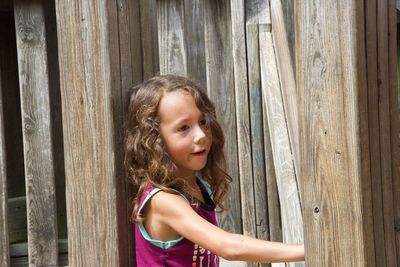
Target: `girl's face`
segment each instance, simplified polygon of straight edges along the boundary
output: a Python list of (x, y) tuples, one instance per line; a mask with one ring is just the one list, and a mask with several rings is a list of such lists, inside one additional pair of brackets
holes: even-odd
[(211, 147), (212, 141), (211, 131), (207, 127), (205, 117), (198, 108), (192, 95), (184, 90), (179, 90), (167, 93), (162, 98), (159, 104), (158, 114), (160, 118), (160, 133), (168, 154), (173, 162), (177, 165), (178, 169), (177, 175), (184, 177), (194, 177), (195, 172), (204, 168), (207, 161), (207, 157)]

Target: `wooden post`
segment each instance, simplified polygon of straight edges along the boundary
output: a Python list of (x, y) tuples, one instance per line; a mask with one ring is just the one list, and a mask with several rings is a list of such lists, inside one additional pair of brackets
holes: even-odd
[(229, 212), (219, 216), (219, 221), (222, 227), (227, 230), (238, 233), (242, 233), (240, 203), (236, 200), (240, 199), (239, 173), (237, 153), (238, 153), (237, 140), (236, 123), (235, 119), (236, 113), (235, 109), (233, 65), (232, 53), (230, 4), (228, 0), (215, 1), (211, 0), (205, 1), (205, 47), (208, 95), (215, 102), (217, 109), (217, 115), (221, 120), (222, 127), (225, 131), (225, 152), (227, 156), (228, 168), (228, 173), (232, 176), (233, 180), (230, 196), (226, 202)]
[[(263, 125), (263, 104), (261, 90), (261, 84), (259, 42), (259, 28), (271, 26), (268, 0), (261, 1), (255, 0), (245, 2), (246, 6), (245, 10), (246, 18), (246, 43), (247, 61), (248, 83), (249, 102), (250, 124), (250, 133), (252, 161), (254, 196), (255, 221), (256, 225), (256, 236), (261, 239), (270, 240), (270, 223), (268, 217), (269, 212), (268, 207), (266, 177), (266, 164), (265, 157), (272, 158), (272, 152), (266, 156), (264, 154), (264, 143), (269, 141), (269, 132), (264, 136)], [(269, 178), (275, 179), (275, 176), (271, 176), (268, 172)], [(271, 266), (268, 264), (262, 264), (262, 266)]]
[(161, 0), (157, 0), (157, 14), (158, 32), (159, 48), (160, 70), (160, 74), (168, 74), (187, 75), (187, 59), (185, 41), (185, 33), (184, 28), (185, 24), (184, 7), (184, 0), (171, 0), (167, 1)]
[[(10, 264), (9, 257), (8, 218), (8, 204), (7, 183), (6, 160), (5, 140), (4, 131), (3, 105), (2, 88), (2, 71), (3, 64), (0, 64), (0, 219), (0, 248), (1, 246), (0, 255), (0, 266), (4, 267), (8, 267)], [(3, 43), (0, 43), (0, 48), (3, 49)], [(4, 32), (0, 31), (0, 35)]]
[(393, 30), (393, 17), (394, 0), (382, 1), (373, 0), (363, 1), (330, 1), (298, 2), (296, 9), (296, 32), (297, 78), (300, 95), (300, 118), (302, 175), (303, 185), (306, 256), (306, 261), (309, 266), (397, 266), (394, 213), (395, 202), (393, 185), (398, 184), (398, 121), (396, 117), (397, 98), (395, 96), (395, 54), (396, 34)]
[(44, 9), (45, 2), (38, 0), (30, 1), (18, 0), (14, 2), (15, 23), (17, 46), (22, 118), (26, 189), (27, 203), (28, 239), (29, 264), (34, 266), (51, 265), (58, 265), (58, 254), (55, 185), (51, 127), (48, 65)]
[(116, 1), (57, 0), (56, 4), (60, 69), (65, 155), (66, 189), (68, 220), (68, 240), (69, 266), (97, 266), (112, 267), (124, 266), (122, 258), (128, 255), (120, 255), (117, 225), (117, 192), (116, 177), (115, 163), (116, 145), (114, 130), (116, 113), (121, 108), (114, 106), (121, 101), (117, 13)]

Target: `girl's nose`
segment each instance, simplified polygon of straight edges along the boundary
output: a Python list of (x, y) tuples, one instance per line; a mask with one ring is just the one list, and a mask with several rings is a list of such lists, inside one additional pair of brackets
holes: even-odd
[(194, 138), (194, 143), (196, 144), (200, 144), (204, 139), (206, 136), (206, 135), (202, 128), (201, 127), (197, 127)]

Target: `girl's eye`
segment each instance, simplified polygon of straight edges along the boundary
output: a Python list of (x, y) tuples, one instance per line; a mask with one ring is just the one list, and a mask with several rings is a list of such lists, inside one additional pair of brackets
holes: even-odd
[(200, 125), (203, 126), (207, 124), (207, 123), (206, 119), (201, 119), (199, 122)]
[(180, 132), (183, 132), (189, 129), (189, 126), (187, 125), (185, 125), (181, 127), (177, 130)]

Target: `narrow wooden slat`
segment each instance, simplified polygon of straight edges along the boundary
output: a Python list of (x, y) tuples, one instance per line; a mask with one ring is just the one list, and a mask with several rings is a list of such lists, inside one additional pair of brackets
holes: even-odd
[(139, 0), (118, 0), (118, 21), (119, 43), (119, 51), (121, 75), (121, 91), (119, 99), (115, 98), (116, 114), (123, 114), (123, 116), (118, 116), (114, 117), (114, 126), (115, 130), (116, 145), (118, 153), (115, 154), (116, 160), (116, 176), (121, 178), (117, 178), (117, 196), (119, 196), (117, 200), (118, 226), (120, 262), (121, 266), (135, 266), (134, 228), (130, 219), (131, 213), (131, 201), (133, 194), (130, 184), (123, 171), (123, 143), (123, 119), (125, 116), (127, 92), (132, 85), (141, 82), (143, 76), (142, 65), (142, 57), (140, 23), (140, 15)]
[(398, 50), (397, 48), (398, 44), (397, 27), (397, 18), (396, 1), (390, 0), (388, 3), (388, 34), (389, 38), (388, 42), (389, 50), (388, 48), (389, 70), (389, 87), (390, 95), (389, 93), (390, 105), (390, 125), (391, 133), (390, 138), (391, 142), (392, 160), (391, 164), (392, 170), (392, 190), (394, 203), (393, 206), (394, 226), (395, 252), (395, 258), (398, 266), (400, 263), (400, 163), (400, 98), (400, 90), (398, 90), (399, 82), (397, 74), (398, 68)]
[(301, 151), (303, 191), (304, 229), (306, 244), (306, 261), (308, 266), (375, 266), (375, 262), (371, 262), (367, 247), (372, 240), (372, 228), (366, 229), (365, 217), (371, 215), (371, 209), (363, 203), (370, 200), (371, 191), (362, 183), (369, 178), (368, 167), (365, 161), (367, 146), (364, 142), (368, 139), (368, 130), (365, 134), (367, 117), (362, 112), (366, 110), (365, 82), (366, 72), (364, 60), (365, 54), (363, 33), (365, 24), (363, 3), (359, 1), (327, 1), (317, 2), (300, 1), (296, 13), (297, 22), (296, 31), (297, 79), (300, 94), (301, 142)]
[(215, 1), (211, 0), (205, 1), (205, 46), (207, 77), (207, 89), (209, 97), (216, 103), (217, 114), (225, 133), (225, 154), (227, 155), (228, 171), (233, 179), (231, 186), (231, 192), (226, 204), (228, 211), (219, 216), (219, 222), (222, 227), (227, 230), (238, 233), (242, 233), (240, 206), (240, 192), (238, 162), (237, 154), (238, 152), (236, 127), (235, 114), (233, 65), (232, 52), (230, 16), (230, 5), (228, 0)]
[(202, 85), (203, 88), (206, 88), (207, 81), (206, 78), (205, 46), (204, 39), (204, 0), (184, 0), (185, 16), (185, 36), (187, 59), (187, 71), (189, 76), (193, 78)]
[(68, 240), (69, 266), (111, 266), (115, 267), (122, 266), (120, 260), (118, 234), (118, 214), (116, 209), (117, 197), (115, 159), (116, 150), (115, 145), (114, 123), (120, 107), (115, 105), (121, 102), (117, 14), (116, 3), (111, 1), (107, 2), (71, 0), (56, 0), (61, 91), (63, 111), (63, 122), (65, 154), (66, 188), (68, 219)]
[[(400, 162), (400, 155), (398, 154), (393, 157), (393, 165), (394, 172), (393, 185), (394, 207), (395, 215), (394, 213), (395, 221), (396, 240), (397, 256), (397, 261), (400, 262), (400, 174), (399, 165), (396, 166), (396, 162)], [(391, 105), (392, 111), (392, 115), (397, 114), (392, 117), (392, 124), (397, 125), (393, 130), (391, 138), (397, 138), (397, 144), (400, 144), (400, 42), (397, 42), (396, 51), (396, 66), (391, 68), (397, 69), (396, 78), (395, 82), (397, 86), (397, 91), (395, 89), (394, 93), (395, 95), (390, 97), (394, 102), (393, 98), (397, 98), (397, 108), (392, 101)], [(399, 37), (398, 35), (399, 31), (397, 30), (397, 40)], [(400, 146), (395, 144), (394, 143), (394, 147), (399, 147)], [(393, 121), (397, 120), (397, 123)], [(390, 56), (393, 57), (393, 55)]]
[(29, 256), (30, 265), (56, 265), (58, 260), (57, 230), (55, 189), (51, 129), (48, 66), (45, 26), (44, 1), (14, 1), (15, 24), (17, 40), (20, 88), (23, 131), (27, 209)]
[[(9, 255), (9, 244), (8, 221), (8, 205), (7, 182), (6, 159), (4, 125), (3, 102), (2, 85), (4, 68), (5, 64), (0, 64), (0, 219), (0, 248), (1, 246), (0, 255), (0, 266), (5, 267), (10, 266)], [(0, 44), (0, 50), (4, 52), (4, 43), (3, 40)], [(0, 34), (2, 37), (4, 32), (0, 30)], [(1, 53), (0, 51), (0, 55), (5, 56)]]
[(376, 12), (377, 4), (375, 0), (370, 0), (365, 3), (366, 17), (368, 17), (365, 28), (369, 29), (366, 33), (366, 55), (368, 91), (368, 111), (369, 119), (370, 147), (371, 159), (374, 159), (374, 164), (371, 164), (371, 175), (372, 197), (373, 205), (374, 237), (376, 260), (376, 264), (386, 265), (383, 222), (382, 195), (381, 167), (380, 154), (379, 129), (378, 103), (379, 99), (378, 88), (377, 65), (377, 38), (376, 34), (377, 28), (377, 16)]
[(17, 52), (15, 32), (15, 25), (13, 11), (9, 12), (5, 12), (0, 14), (2, 37), (2, 44), (0, 61), (3, 72), (2, 76), (3, 98), (8, 100), (3, 102), (3, 112), (8, 115), (4, 117), (5, 135), (7, 173), (8, 177), (7, 182), (8, 197), (10, 198), (25, 195), (25, 190), (24, 163), (21, 119), (18, 69)]
[[(234, 71), (234, 78), (236, 117), (239, 169), (241, 194), (242, 214), (243, 233), (250, 236), (256, 236), (256, 224), (254, 215), (255, 211), (254, 186), (252, 166), (252, 156), (250, 134), (251, 134), (249, 112), (249, 102), (247, 78), (247, 67), (245, 29), (245, 9), (244, 2), (240, 0), (233, 0), (231, 4), (232, 34), (232, 48)], [(258, 266), (255, 264), (249, 263), (249, 266)]]
[(272, 32), (276, 53), (277, 63), (278, 70), (284, 104), (285, 114), (287, 120), (290, 142), (290, 146), (294, 161), (296, 178), (299, 185), (300, 164), (299, 137), (298, 108), (298, 100), (294, 74), (294, 69), (291, 63), (292, 63), (287, 35), (285, 27), (284, 18), (281, 2), (281, 0), (271, 0), (271, 10)]
[(53, 152), (53, 164), (56, 188), (57, 220), (57, 226), (58, 238), (67, 238), (66, 198), (65, 195), (65, 179), (64, 156), (64, 151), (62, 122), (60, 82), (58, 58), (57, 33), (57, 25), (56, 20), (55, 5), (54, 1), (46, 1), (45, 7), (46, 29), (47, 56), (49, 64), (48, 72), (49, 74), (49, 90), (51, 117)]
[(168, 74), (187, 75), (187, 63), (185, 42), (184, 27), (185, 23), (184, 19), (184, 1), (178, 0), (167, 0), (169, 1), (157, 0), (157, 16), (158, 30), (159, 50), (160, 70), (160, 74)]
[(262, 90), (263, 94), (263, 100), (266, 105), (269, 127), (274, 158), (275, 169), (281, 209), (283, 241), (291, 243), (303, 243), (303, 224), (298, 189), (294, 171), (294, 167), (290, 151), (289, 136), (286, 123), (282, 98), (280, 89), (276, 63), (275, 52), (273, 48), (272, 35), (270, 32), (260, 32), (260, 53)]
[[(261, 89), (260, 62), (259, 55), (259, 38), (258, 33), (260, 20), (269, 13), (268, 6), (268, 1), (246, 1), (246, 42), (247, 62), (249, 102), (251, 133), (250, 132), (251, 140), (252, 164), (254, 196), (256, 232), (257, 237), (263, 239), (269, 239), (268, 205), (267, 198), (267, 192), (265, 174), (264, 137), (269, 139), (269, 135), (264, 136), (263, 125), (263, 119)], [(269, 264), (263, 264), (260, 266), (269, 266)]]
[(290, 52), (291, 62), (295, 73), (296, 66), (295, 57), (295, 26), (294, 22), (295, 18), (295, 11), (294, 13), (295, 5), (295, 1), (293, 0), (281, 0), (281, 4), (283, 13), (283, 17), (286, 35)]
[(157, 23), (156, 0), (140, 0), (140, 10), (141, 32), (142, 53), (143, 67), (143, 80), (148, 79), (160, 72), (159, 63), (158, 32)]
[(386, 262), (387, 266), (397, 266), (394, 229), (393, 208), (392, 181), (392, 150), (390, 138), (391, 137), (390, 118), (390, 95), (389, 64), (389, 43), (388, 32), (389, 28), (388, 21), (388, 2), (391, 0), (381, 0), (377, 2), (377, 38), (378, 44), (377, 48), (378, 58), (377, 66), (378, 76), (379, 108), (379, 117), (381, 154), (381, 168), (383, 213), (384, 231)]

